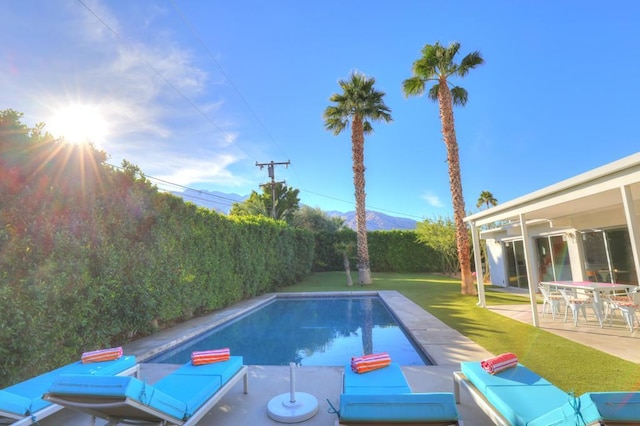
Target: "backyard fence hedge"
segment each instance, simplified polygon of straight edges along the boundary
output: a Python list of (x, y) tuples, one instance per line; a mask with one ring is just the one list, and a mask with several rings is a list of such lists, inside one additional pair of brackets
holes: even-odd
[[(368, 243), (371, 272), (429, 272), (440, 271), (441, 259), (441, 254), (430, 247), (418, 241), (415, 231), (407, 230), (394, 230), (390, 231), (374, 231), (368, 232)], [(320, 232), (315, 234), (315, 257), (312, 269), (317, 272), (344, 270), (343, 261), (343, 256), (336, 248), (336, 244), (352, 242), (354, 248), (350, 258), (350, 265), (352, 270), (357, 270), (357, 262), (355, 250), (356, 232), (350, 229), (345, 229), (335, 233)]]

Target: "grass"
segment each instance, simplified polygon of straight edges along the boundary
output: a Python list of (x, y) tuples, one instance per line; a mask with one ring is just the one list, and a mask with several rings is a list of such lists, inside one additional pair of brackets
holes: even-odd
[[(627, 361), (592, 348), (563, 338), (539, 328), (513, 320), (475, 305), (478, 298), (460, 295), (460, 281), (440, 275), (425, 274), (374, 273), (372, 285), (347, 287), (345, 272), (314, 273), (302, 282), (279, 290), (288, 292), (396, 290), (451, 327), (494, 354), (514, 352), (522, 363), (562, 389), (580, 394), (590, 391), (619, 391), (640, 390), (640, 365)], [(524, 297), (493, 291), (487, 287), (486, 292), (486, 305), (529, 303)]]

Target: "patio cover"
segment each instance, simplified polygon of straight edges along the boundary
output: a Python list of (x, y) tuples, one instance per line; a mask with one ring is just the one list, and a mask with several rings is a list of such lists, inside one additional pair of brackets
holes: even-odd
[[(535, 270), (535, 253), (528, 231), (528, 227), (542, 221), (549, 222), (553, 228), (569, 228), (582, 229), (598, 227), (598, 218), (606, 217), (607, 221), (616, 220), (628, 227), (636, 272), (640, 275), (640, 221), (638, 217), (640, 210), (640, 152), (629, 156), (531, 193), (480, 212), (468, 216), (463, 219), (471, 228), (477, 279), (479, 300), (478, 305), (486, 307), (484, 291), (482, 280), (483, 275), (479, 243), (481, 230), (483, 226), (497, 222), (508, 222), (519, 225), (524, 244), (524, 250), (529, 284), (535, 282), (537, 278)], [(536, 285), (529, 285), (533, 324), (538, 327), (538, 319), (535, 299)]]

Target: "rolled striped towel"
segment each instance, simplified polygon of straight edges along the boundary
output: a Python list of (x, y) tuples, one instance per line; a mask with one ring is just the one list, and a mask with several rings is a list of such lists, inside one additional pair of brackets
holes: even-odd
[(481, 361), (481, 367), (490, 374), (495, 374), (509, 368), (515, 367), (518, 363), (518, 357), (512, 353), (504, 353), (495, 357), (486, 359)]
[(230, 360), (230, 348), (224, 348), (222, 349), (211, 350), (201, 351), (196, 351), (192, 352), (191, 357), (191, 361), (193, 365), (201, 365), (224, 361)]
[(363, 373), (379, 369), (390, 365), (391, 361), (389, 354), (385, 352), (380, 353), (365, 355), (357, 357), (352, 357), (351, 362), (351, 368), (353, 372), (358, 373)]
[(81, 357), (81, 361), (83, 364), (107, 361), (119, 359), (123, 355), (123, 351), (122, 347), (117, 347), (111, 348), (97, 350), (83, 353)]

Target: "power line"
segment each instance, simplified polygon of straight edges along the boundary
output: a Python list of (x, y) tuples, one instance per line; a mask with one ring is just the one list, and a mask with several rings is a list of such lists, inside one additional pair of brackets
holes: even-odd
[[(231, 198), (225, 197), (205, 191), (189, 187), (145, 174), (143, 173), (144, 177), (150, 180), (161, 182), (168, 185), (188, 190), (197, 192), (201, 195), (206, 195), (220, 200), (215, 200), (198, 197), (190, 194), (181, 193), (181, 196), (189, 198), (196, 200), (210, 202), (224, 202), (229, 204), (223, 204), (230, 206), (234, 203), (239, 202), (236, 200)], [(117, 169), (124, 170), (124, 167), (118, 166), (112, 164), (106, 163), (107, 165)]]
[[(422, 220), (425, 218), (423, 217), (404, 213), (387, 209), (377, 207), (373, 206), (367, 205), (366, 211), (374, 210), (376, 211), (397, 214)], [(349, 201), (330, 196), (303, 189), (300, 189), (300, 191), (316, 195), (322, 197), (345, 203), (351, 205), (355, 205), (355, 201)]]
[(216, 59), (212, 52), (196, 30), (186, 18), (173, 0), (169, 1), (185, 25), (191, 32), (194, 37), (204, 48), (211, 59), (217, 66), (230, 85), (234, 90), (260, 126), (274, 143), (281, 149), (284, 151), (283, 147), (279, 144), (273, 135), (272, 135), (243, 95), (222, 66)]

